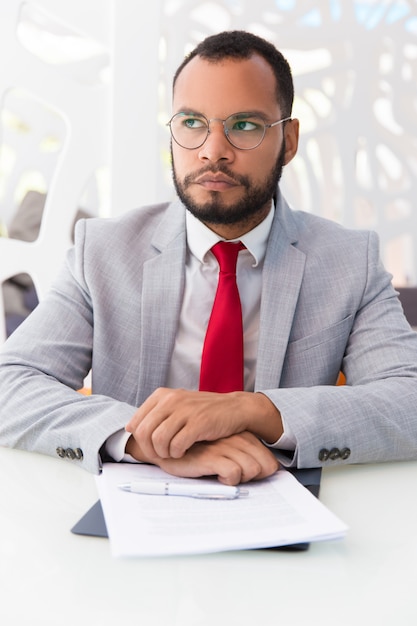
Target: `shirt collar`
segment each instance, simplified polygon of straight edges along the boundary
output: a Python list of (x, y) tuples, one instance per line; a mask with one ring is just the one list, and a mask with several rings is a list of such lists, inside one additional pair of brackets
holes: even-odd
[[(223, 240), (220, 236), (215, 233), (206, 226), (186, 209), (186, 229), (188, 246), (190, 251), (201, 263), (205, 263), (205, 257), (209, 250), (218, 242)], [(253, 229), (235, 241), (241, 241), (253, 257), (254, 261), (253, 266), (256, 267), (263, 259), (265, 255), (267, 242), (269, 235), (274, 215), (275, 210), (273, 201), (271, 201), (271, 207), (269, 212), (265, 219)]]

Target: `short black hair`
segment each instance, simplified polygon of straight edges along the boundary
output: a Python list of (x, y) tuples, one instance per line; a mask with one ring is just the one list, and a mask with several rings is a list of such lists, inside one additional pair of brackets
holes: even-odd
[(233, 31), (226, 31), (208, 37), (198, 44), (195, 49), (186, 56), (174, 75), (173, 88), (179, 75), (190, 61), (197, 56), (215, 63), (227, 59), (248, 59), (256, 54), (264, 58), (268, 63), (273, 71), (276, 81), (276, 94), (283, 116), (290, 117), (294, 96), (294, 87), (290, 65), (280, 51), (271, 43), (264, 39), (249, 32), (235, 30)]

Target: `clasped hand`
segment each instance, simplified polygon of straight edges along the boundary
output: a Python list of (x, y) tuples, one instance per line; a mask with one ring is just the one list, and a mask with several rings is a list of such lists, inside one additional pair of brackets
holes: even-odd
[(125, 428), (131, 434), (129, 452), (139, 459), (155, 463), (168, 472), (175, 475), (193, 477), (205, 475), (217, 475), (220, 481), (231, 485), (270, 475), (277, 470), (278, 464), (272, 452), (260, 441), (259, 437), (267, 439), (271, 432), (277, 440), (282, 428), (279, 413), (265, 395), (246, 392), (218, 393), (159, 388), (137, 410)]

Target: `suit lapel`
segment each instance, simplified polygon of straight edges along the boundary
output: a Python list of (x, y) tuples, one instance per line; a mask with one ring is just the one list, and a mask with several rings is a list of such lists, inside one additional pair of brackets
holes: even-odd
[(139, 381), (138, 387), (142, 395), (136, 400), (139, 406), (155, 388), (165, 385), (176, 334), (183, 296), (186, 243), (184, 209), (179, 202), (175, 202), (169, 208), (152, 241), (157, 255), (145, 262), (143, 272), (141, 327), (141, 345)]
[(294, 246), (298, 236), (297, 229), (292, 217), (291, 211), (279, 194), (276, 211), (269, 239), (264, 263), (257, 366), (256, 381), (255, 386), (257, 390), (274, 388), (278, 387), (281, 375), (305, 267), (305, 254)]

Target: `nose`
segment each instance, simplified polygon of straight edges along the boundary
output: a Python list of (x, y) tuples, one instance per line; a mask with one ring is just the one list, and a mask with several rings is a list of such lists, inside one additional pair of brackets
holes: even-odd
[(222, 160), (233, 161), (235, 156), (235, 150), (226, 137), (223, 124), (221, 120), (213, 119), (209, 123), (209, 132), (206, 140), (199, 150), (199, 159), (205, 162), (210, 161), (214, 163)]

